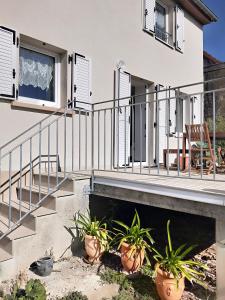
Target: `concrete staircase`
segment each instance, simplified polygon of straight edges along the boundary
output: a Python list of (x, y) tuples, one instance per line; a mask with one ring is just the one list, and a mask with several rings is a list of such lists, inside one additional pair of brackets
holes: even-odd
[[(39, 174), (34, 173), (33, 176), (32, 190), (24, 184), (19, 192), (18, 188), (12, 193), (11, 208), (11, 220), (15, 227), (12, 231), (0, 240), (0, 279), (3, 280), (15, 277), (21, 269), (28, 268), (30, 264), (51, 250), (56, 260), (63, 255), (68, 256), (72, 254), (71, 249), (71, 242), (72, 238), (63, 226), (73, 227), (72, 219), (75, 212), (79, 210), (84, 211), (89, 207), (89, 198), (88, 191), (90, 187), (90, 176), (71, 174), (57, 191), (49, 196), (49, 186), (55, 187), (56, 180), (55, 174), (48, 175), (44, 173), (41, 174), (41, 197), (48, 195), (38, 208), (36, 208), (39, 198)], [(3, 201), (0, 204), (0, 232), (5, 233), (8, 228), (8, 224), (9, 204)], [(30, 213), (18, 224), (15, 223), (20, 219), (20, 210), (22, 216), (30, 211), (30, 206), (34, 210)], [(30, 205), (30, 199), (32, 200)]]

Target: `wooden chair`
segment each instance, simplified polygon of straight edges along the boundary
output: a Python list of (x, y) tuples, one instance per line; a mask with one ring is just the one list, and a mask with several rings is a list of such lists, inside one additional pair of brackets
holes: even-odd
[(202, 124), (185, 125), (186, 131), (186, 137), (188, 141), (189, 147), (189, 155), (191, 159), (190, 164), (197, 170), (198, 170), (202, 163), (205, 168), (207, 174), (210, 174), (213, 169), (214, 165), (216, 161), (216, 157), (212, 148), (209, 132), (208, 128), (208, 124), (206, 122)]

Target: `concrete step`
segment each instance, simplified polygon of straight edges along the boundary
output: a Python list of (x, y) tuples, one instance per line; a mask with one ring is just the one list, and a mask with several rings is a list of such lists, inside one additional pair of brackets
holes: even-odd
[(1, 248), (0, 249), (0, 262), (2, 262), (12, 259), (13, 255)]
[[(57, 181), (59, 185), (64, 179), (64, 174), (62, 173), (58, 173), (58, 177), (57, 176), (56, 172), (48, 174), (49, 173), (43, 173), (42, 171), (41, 176), (41, 180), (38, 173), (34, 173), (33, 175), (33, 179), (34, 185), (39, 185), (39, 183), (40, 183), (42, 187), (48, 187), (50, 184), (50, 188), (55, 188)], [(70, 179), (66, 179), (62, 186), (61, 185), (60, 190), (68, 191), (73, 192), (73, 180), (69, 178)], [(58, 178), (58, 182), (57, 179)]]
[[(27, 226), (27, 223), (23, 223), (17, 227), (16, 228), (16, 223), (12, 222), (11, 221), (10, 226), (11, 228), (15, 227), (7, 236), (8, 239), (11, 240), (19, 239), (20, 238), (35, 234), (35, 230)], [(0, 218), (0, 230), (1, 234), (7, 232), (9, 228), (9, 221), (8, 217), (1, 215)], [(0, 241), (0, 246), (1, 244), (1, 239)]]
[[(74, 182), (77, 181), (81, 180), (90, 179), (90, 174), (84, 174), (70, 173), (72, 174), (67, 174), (68, 177), (62, 185), (61, 187), (60, 185), (60, 190), (62, 191), (77, 192), (75, 191), (74, 190)], [(50, 187), (55, 187), (57, 182), (56, 177), (57, 176), (56, 172), (53, 172), (49, 174), (44, 172), (42, 172), (41, 175), (41, 186), (44, 187), (48, 187), (48, 186), (50, 183)], [(39, 175), (39, 173), (35, 173), (34, 171), (33, 175), (33, 179), (34, 185), (39, 185), (40, 180)], [(64, 178), (64, 173), (62, 172), (58, 172), (58, 183), (60, 183)]]

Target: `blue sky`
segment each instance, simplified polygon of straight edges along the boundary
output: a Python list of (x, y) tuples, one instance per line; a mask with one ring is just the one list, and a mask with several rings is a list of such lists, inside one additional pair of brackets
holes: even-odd
[(212, 23), (204, 27), (204, 50), (205, 50), (218, 59), (222, 61), (225, 61), (225, 1), (223, 0), (203, 0), (204, 3), (217, 15), (219, 19), (216, 23)]

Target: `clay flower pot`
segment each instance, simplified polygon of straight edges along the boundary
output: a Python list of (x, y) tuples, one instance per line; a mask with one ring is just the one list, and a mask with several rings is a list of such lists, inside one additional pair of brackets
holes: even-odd
[(105, 250), (105, 248), (95, 236), (85, 235), (85, 247), (86, 253), (88, 257), (88, 261), (91, 263), (95, 263), (99, 262), (100, 259), (102, 255)]
[(145, 250), (136, 250), (132, 249), (132, 246), (124, 242), (124, 244), (123, 242), (120, 249), (121, 255), (121, 262), (124, 270), (128, 272), (134, 273), (134, 272), (138, 271), (143, 264), (143, 262), (145, 254)]
[(156, 266), (156, 286), (158, 294), (161, 300), (180, 300), (184, 291), (185, 286), (184, 282), (184, 278), (182, 275), (177, 284), (177, 280), (170, 274), (160, 269), (158, 263)]

